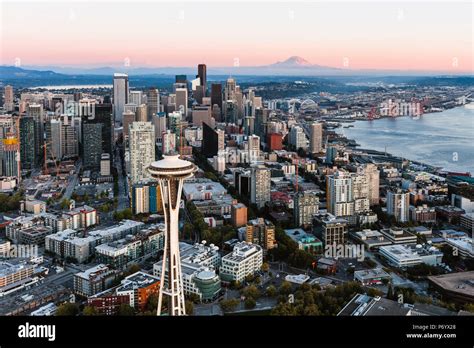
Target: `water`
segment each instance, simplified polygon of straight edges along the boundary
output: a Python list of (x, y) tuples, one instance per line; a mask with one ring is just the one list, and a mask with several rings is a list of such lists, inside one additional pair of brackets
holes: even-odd
[(442, 112), (426, 114), (417, 119), (409, 117), (387, 118), (371, 121), (358, 121), (351, 123), (354, 128), (339, 128), (338, 131), (350, 139), (354, 139), (363, 148), (385, 151), (385, 146), (388, 153), (453, 171), (469, 172), (474, 173), (474, 109), (459, 107)]

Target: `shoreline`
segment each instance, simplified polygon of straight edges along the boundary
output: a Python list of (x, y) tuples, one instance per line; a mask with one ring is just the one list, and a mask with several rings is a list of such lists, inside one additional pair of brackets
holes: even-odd
[[(417, 160), (413, 160), (409, 158), (396, 155), (390, 152), (386, 152), (381, 150), (377, 150), (369, 147), (362, 147), (357, 141), (357, 139), (350, 138), (338, 132), (336, 132), (340, 137), (346, 140), (346, 142), (351, 142), (355, 144), (351, 146), (346, 144), (346, 146), (353, 149), (357, 151), (366, 151), (369, 156), (384, 156), (403, 161), (404, 160), (408, 160), (412, 164), (421, 166), (426, 167), (428, 171), (436, 173), (449, 173), (468, 174), (469, 177), (472, 177), (472, 171), (468, 169), (461, 171), (452, 170), (448, 169), (443, 166), (437, 166)], [(350, 123), (357, 121), (372, 121), (376, 120), (389, 118), (389, 119), (401, 117), (413, 117), (406, 115), (404, 116), (400, 116), (394, 117), (386, 116), (379, 118), (371, 120), (363, 119), (358, 120), (354, 120)], [(441, 112), (452, 110), (458, 108), (466, 108), (464, 107), (470, 104), (464, 104), (451, 108), (440, 111)], [(430, 114), (439, 113), (440, 112), (430, 112), (425, 114)], [(469, 103), (472, 105), (474, 105), (474, 103)]]

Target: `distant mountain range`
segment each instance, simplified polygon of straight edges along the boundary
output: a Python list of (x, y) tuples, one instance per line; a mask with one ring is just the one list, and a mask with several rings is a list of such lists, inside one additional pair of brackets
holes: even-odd
[[(196, 76), (197, 67), (132, 67), (115, 66), (93, 67), (88, 68), (69, 66), (24, 66), (20, 67), (8, 66), (0, 66), (0, 83), (7, 83), (19, 86), (41, 86), (47, 84), (112, 84), (112, 77), (115, 72), (129, 73), (131, 80), (137, 84), (150, 83), (150, 79), (162, 81), (163, 84), (168, 84), (174, 79), (174, 75), (183, 74), (190, 76)], [(281, 78), (288, 79), (293, 77), (308, 78), (329, 77), (333, 79), (369, 79), (387, 77), (395, 78), (400, 77), (417, 77), (464, 76), (460, 83), (471, 85), (473, 79), (472, 74), (447, 72), (380, 70), (355, 70), (338, 68), (313, 64), (301, 57), (294, 56), (284, 60), (269, 65), (255, 66), (216, 67), (208, 66), (207, 74), (224, 80), (228, 75), (245, 77), (253, 80), (277, 80)]]
[[(257, 66), (213, 67), (208, 65), (208, 75), (232, 75), (236, 76), (241, 75), (264, 76), (385, 76), (389, 75), (394, 76), (428, 76), (451, 75), (469, 75), (465, 73), (442, 72), (426, 71), (375, 70), (360, 70), (323, 66), (311, 63), (299, 56), (292, 56), (285, 60), (267, 65)], [(174, 75), (179, 74), (196, 75), (197, 67), (133, 67), (114, 66), (96, 67), (58, 66), (25, 66), (21, 68), (15, 67), (0, 66), (0, 78), (24, 78), (28, 76), (37, 78), (42, 77), (47, 77), (51, 78), (60, 75), (95, 75), (110, 76), (117, 72), (123, 72), (132, 75)]]

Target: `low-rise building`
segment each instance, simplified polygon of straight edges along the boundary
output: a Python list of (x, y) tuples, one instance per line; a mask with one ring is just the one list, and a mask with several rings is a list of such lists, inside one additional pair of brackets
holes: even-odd
[(390, 274), (386, 272), (381, 268), (375, 268), (373, 269), (354, 271), (354, 280), (358, 281), (363, 285), (381, 285), (385, 281), (391, 280)]
[(383, 246), (379, 248), (380, 255), (388, 261), (388, 263), (398, 268), (406, 269), (406, 268), (424, 263), (425, 264), (434, 266), (439, 265), (442, 261), (443, 253), (441, 252), (435, 247), (429, 244), (421, 245), (422, 244), (415, 245), (404, 245), (396, 244), (398, 245)]
[(140, 259), (162, 250), (164, 246), (164, 232), (165, 226), (161, 224), (140, 231), (134, 235), (128, 235), (123, 239), (99, 245), (95, 247), (95, 252), (98, 262), (101, 262), (110, 265), (115, 268), (120, 269), (126, 268), (131, 262), (136, 262)]
[(286, 229), (285, 231), (286, 235), (290, 237), (294, 241), (298, 244), (298, 248), (305, 251), (315, 254), (321, 253), (323, 249), (323, 245), (322, 241), (312, 234), (306, 233), (302, 228), (297, 228), (295, 229)]
[[(221, 287), (221, 282), (219, 277), (216, 272), (219, 268), (221, 263), (221, 258), (217, 247), (213, 245), (206, 246), (205, 244), (197, 243), (193, 245), (181, 242), (179, 245), (180, 249), (181, 264), (183, 281), (183, 288), (186, 295), (192, 295), (196, 296), (203, 302), (207, 302), (214, 301), (220, 295)], [(153, 269), (154, 275), (161, 278), (162, 266), (162, 260), (154, 264)], [(167, 279), (167, 270), (165, 270), (165, 275), (164, 280), (166, 285)]]
[(222, 263), (220, 269), (220, 276), (222, 280), (227, 282), (234, 281), (242, 282), (246, 276), (251, 275), (260, 270), (263, 263), (263, 250), (259, 245), (251, 244), (244, 242), (240, 242), (235, 245), (233, 251), (222, 258)]
[(20, 263), (6, 262), (2, 261), (0, 264), (0, 297), (16, 290), (31, 282), (34, 271), (34, 265), (29, 264), (25, 263)]
[(416, 235), (409, 232), (401, 228), (397, 227), (393, 227), (386, 229), (382, 229), (381, 232), (384, 236), (385, 239), (389, 241), (393, 244), (415, 244), (417, 243), (417, 239)]
[(105, 290), (111, 286), (112, 282), (117, 278), (118, 272), (112, 269), (108, 266), (104, 264), (100, 264), (81, 272), (74, 274), (74, 292), (79, 295), (87, 297), (94, 295)]
[(386, 239), (384, 234), (377, 230), (363, 229), (365, 230), (355, 232), (351, 232), (351, 237), (356, 241), (364, 245), (367, 250), (378, 249), (379, 247), (392, 244), (391, 240)]
[(145, 308), (149, 297), (153, 294), (158, 293), (160, 284), (160, 279), (152, 275), (140, 271), (128, 276), (122, 281), (120, 286), (116, 290), (116, 296), (128, 296), (129, 300), (129, 305), (134, 308), (141, 311)]
[(436, 223), (436, 209), (433, 207), (428, 207), (425, 203), (424, 205), (418, 206), (410, 206), (409, 210), (410, 220), (412, 221), (424, 223)]

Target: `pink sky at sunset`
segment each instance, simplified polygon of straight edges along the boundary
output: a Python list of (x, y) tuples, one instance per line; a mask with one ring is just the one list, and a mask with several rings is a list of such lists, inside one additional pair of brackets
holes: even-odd
[(472, 2), (434, 2), (329, 2), (323, 1), (294, 3), (280, 2), (194, 2), (174, 3), (170, 2), (102, 1), (89, 1), (62, 3), (56, 1), (16, 2), (2, 2), (0, 32), (1, 41), (0, 64), (12, 66), (18, 57), (22, 65), (103, 66), (121, 65), (127, 57), (133, 66), (193, 66), (202, 61), (211, 66), (232, 66), (236, 57), (242, 66), (266, 65), (297, 55), (315, 64), (342, 68), (345, 57), (351, 69), (386, 69), (473, 72)]

